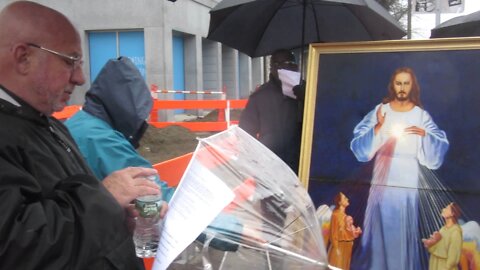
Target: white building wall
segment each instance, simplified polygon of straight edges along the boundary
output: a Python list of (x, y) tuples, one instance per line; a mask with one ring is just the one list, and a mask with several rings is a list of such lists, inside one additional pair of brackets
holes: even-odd
[(202, 42), (202, 62), (203, 82), (204, 90), (217, 91), (223, 91), (222, 74), (221, 70), (222, 68), (222, 53), (221, 46), (218, 42), (214, 42), (209, 40), (203, 39)]
[(252, 86), (250, 90), (249, 94), (251, 93), (258, 87), (265, 82), (265, 70), (264, 65), (265, 61), (264, 57), (259, 57), (257, 58), (253, 58), (252, 61)]
[(242, 53), (238, 53), (239, 63), (239, 94), (238, 98), (248, 98), (250, 90), (251, 90), (252, 86), (252, 62), (250, 57)]
[(238, 51), (226, 46), (222, 46), (222, 70), (223, 84), (226, 89), (226, 93), (227, 99), (239, 99), (239, 86), (238, 79), (239, 75), (238, 74), (239, 70), (238, 59)]

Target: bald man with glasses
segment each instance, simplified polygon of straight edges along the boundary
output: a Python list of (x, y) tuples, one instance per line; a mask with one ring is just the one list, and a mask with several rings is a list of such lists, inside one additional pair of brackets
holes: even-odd
[(27, 1), (16, 1), (6, 6), (0, 13), (0, 123), (0, 225), (0, 269), (144, 269), (142, 261), (136, 257), (131, 233), (128, 226), (135, 213), (130, 204), (136, 197), (161, 193), (158, 186), (144, 178), (156, 173), (155, 169), (141, 168), (129, 168), (111, 173), (101, 182), (96, 179), (80, 154), (77, 146), (63, 124), (50, 116), (53, 112), (62, 110), (66, 105), (75, 87), (86, 83), (82, 68), (82, 53), (80, 35), (69, 20), (59, 12), (36, 3)]

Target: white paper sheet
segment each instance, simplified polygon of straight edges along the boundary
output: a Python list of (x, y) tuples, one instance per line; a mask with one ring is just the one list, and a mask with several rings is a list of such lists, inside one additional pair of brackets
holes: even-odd
[(234, 200), (234, 193), (224, 183), (224, 182), (213, 174), (198, 162), (192, 162), (182, 180), (170, 202), (163, 226), (156, 258), (153, 266), (153, 270), (165, 270), (181, 252), (192, 242), (196, 239), (199, 235), (228, 204)]

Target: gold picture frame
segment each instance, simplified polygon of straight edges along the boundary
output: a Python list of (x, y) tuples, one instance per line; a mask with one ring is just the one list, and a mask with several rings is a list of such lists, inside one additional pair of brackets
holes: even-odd
[[(480, 153), (477, 146), (480, 139), (480, 87), (480, 38), (450, 38), (444, 39), (311, 44), (309, 48), (299, 179), (309, 191), (315, 205), (333, 209), (332, 204), (341, 192), (349, 198), (349, 212), (363, 233), (358, 240), (353, 240), (352, 269), (428, 269), (429, 259), (434, 257), (421, 242), (443, 226), (443, 209), (453, 203), (461, 207), (461, 218), (457, 224), (470, 224), (464, 231), (462, 255), (459, 264), (480, 263), (479, 243), (469, 240), (480, 239), (480, 230), (469, 231), (471, 227), (479, 228), (480, 213), (476, 208), (480, 203)], [(395, 89), (397, 70), (413, 70), (409, 84), (414, 84), (412, 76), (418, 82), (421, 103), (417, 106), (422, 119), (417, 123), (428, 123), (429, 127), (418, 124), (419, 130), (412, 141), (418, 144), (409, 157), (416, 165), (411, 168), (394, 168), (393, 162), (404, 157), (395, 156), (400, 143), (397, 139), (381, 172), (375, 170), (380, 166), (375, 163), (380, 154), (375, 152), (367, 157), (359, 158), (355, 150), (356, 131), (362, 123), (378, 121), (378, 111), (385, 117), (392, 117), (377, 108), (391, 104), (387, 100), (389, 89)], [(404, 184), (402, 178), (412, 172), (416, 175), (412, 185)], [(443, 144), (443, 148), (430, 141), (433, 133), (441, 135), (437, 139)], [(405, 209), (404, 213), (384, 221), (381, 218), (393, 213), (400, 213)], [(425, 157), (440, 160), (435, 164), (423, 163)], [(431, 144), (441, 150), (430, 153)], [(368, 132), (376, 135), (372, 124)], [(428, 128), (432, 125), (436, 127), (433, 131)], [(401, 225), (391, 222), (392, 218)], [(397, 180), (390, 182), (391, 177)], [(328, 232), (324, 237), (328, 240)]]

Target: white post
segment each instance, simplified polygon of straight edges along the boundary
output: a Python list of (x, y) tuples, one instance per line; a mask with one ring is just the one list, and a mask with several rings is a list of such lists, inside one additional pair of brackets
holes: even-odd
[(441, 20), (441, 11), (442, 1), (444, 0), (436, 0), (435, 7), (435, 26), (438, 26), (440, 24)]
[(230, 100), (227, 100), (227, 105), (225, 111), (225, 116), (227, 124), (227, 128), (231, 127), (230, 126)]

